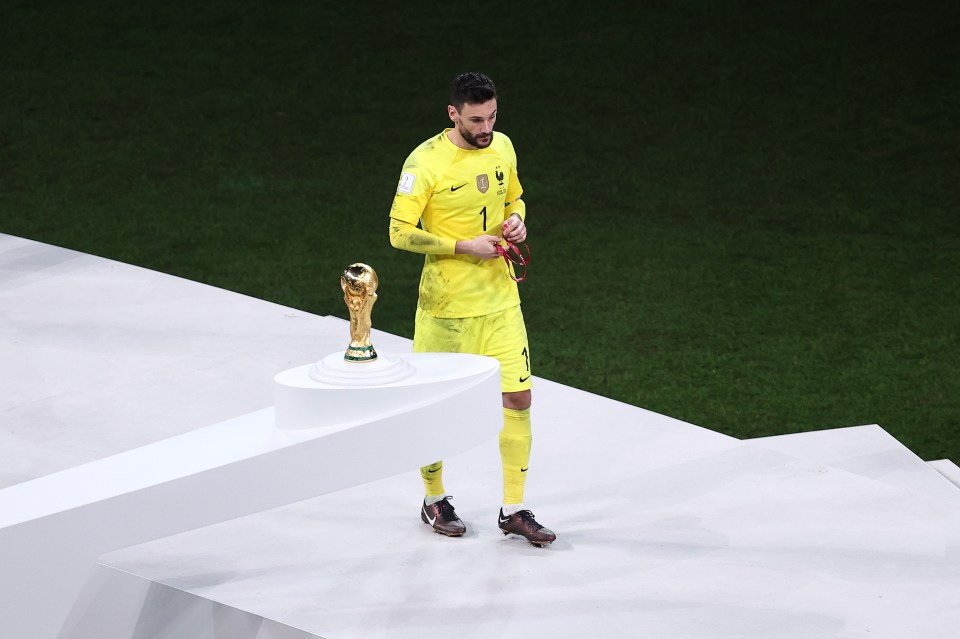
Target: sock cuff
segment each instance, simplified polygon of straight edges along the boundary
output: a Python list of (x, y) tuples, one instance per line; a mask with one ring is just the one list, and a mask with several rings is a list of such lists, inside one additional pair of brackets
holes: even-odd
[(529, 408), (521, 410), (514, 409), (503, 407), (503, 413), (506, 419), (520, 420), (529, 419), (530, 412)]
[(524, 509), (523, 503), (519, 503), (515, 504), (504, 504), (501, 509), (504, 516), (509, 516), (519, 511)]

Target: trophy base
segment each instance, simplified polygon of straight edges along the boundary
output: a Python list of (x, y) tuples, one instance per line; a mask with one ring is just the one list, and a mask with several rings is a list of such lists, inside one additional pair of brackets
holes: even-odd
[(369, 345), (370, 346), (350, 346), (346, 351), (343, 357), (344, 360), (350, 362), (370, 362), (376, 360), (378, 356), (373, 346)]
[(362, 361), (348, 361), (338, 353), (331, 353), (315, 364), (310, 368), (309, 377), (315, 381), (340, 386), (373, 386), (397, 382), (413, 375), (416, 370), (411, 364), (404, 359), (388, 356)]

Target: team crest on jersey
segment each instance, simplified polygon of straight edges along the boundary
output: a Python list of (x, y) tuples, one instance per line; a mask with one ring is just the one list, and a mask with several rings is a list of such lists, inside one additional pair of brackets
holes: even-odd
[(478, 190), (482, 193), (486, 193), (488, 190), (490, 185), (488, 175), (486, 174), (481, 174), (476, 176), (476, 182)]

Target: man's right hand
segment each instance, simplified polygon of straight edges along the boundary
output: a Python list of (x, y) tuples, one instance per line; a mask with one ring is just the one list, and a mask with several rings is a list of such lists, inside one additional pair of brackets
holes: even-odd
[(456, 253), (469, 255), (483, 259), (490, 259), (500, 256), (495, 247), (502, 241), (500, 237), (484, 234), (468, 240), (460, 240), (456, 242)]

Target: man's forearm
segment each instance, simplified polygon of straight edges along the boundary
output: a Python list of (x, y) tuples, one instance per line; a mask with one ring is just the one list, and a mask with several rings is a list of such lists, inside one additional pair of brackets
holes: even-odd
[(400, 249), (423, 254), (451, 255), (455, 253), (456, 240), (445, 238), (432, 234), (406, 222), (391, 218), (390, 223), (390, 240), (393, 247)]

